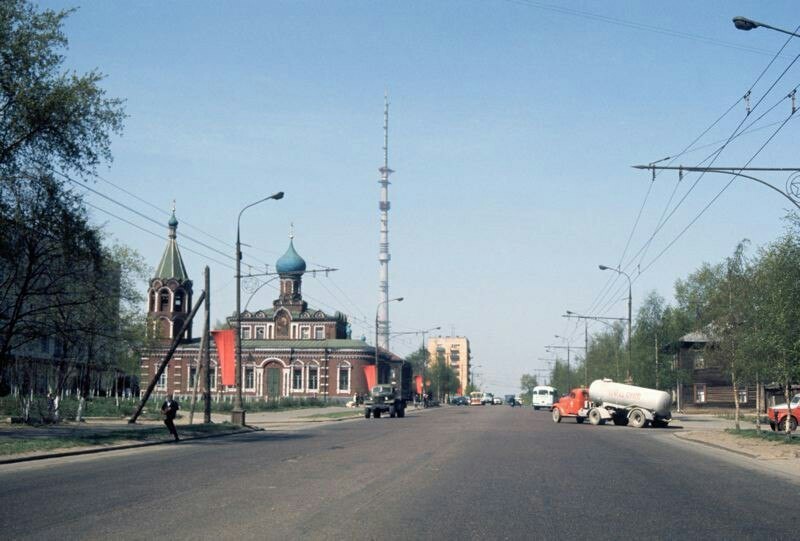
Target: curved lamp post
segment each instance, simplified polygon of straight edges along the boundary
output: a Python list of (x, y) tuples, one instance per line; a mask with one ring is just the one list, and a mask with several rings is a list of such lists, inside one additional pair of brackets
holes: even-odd
[(733, 17), (732, 21), (737, 29), (747, 31), (760, 27), (771, 29), (795, 37), (800, 37), (799, 34), (782, 29), (763, 23), (741, 16)]
[(603, 265), (597, 266), (601, 270), (610, 270), (626, 277), (629, 284), (628, 309), (628, 360), (626, 372), (626, 382), (630, 384), (631, 380), (632, 343), (632, 283), (629, 275), (620, 269)]
[(249, 208), (261, 203), (272, 199), (279, 200), (285, 196), (282, 191), (254, 202), (242, 208), (237, 217), (236, 256), (236, 317), (237, 321), (236, 336), (236, 353), (235, 376), (235, 384), (236, 388), (232, 413), (232, 423), (236, 425), (245, 425), (245, 411), (243, 407), (242, 393), (241, 330), (241, 260), (242, 258), (240, 236), (240, 223), (243, 212)]

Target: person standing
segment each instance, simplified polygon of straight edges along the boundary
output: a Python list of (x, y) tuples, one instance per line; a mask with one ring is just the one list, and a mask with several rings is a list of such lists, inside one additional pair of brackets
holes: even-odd
[(176, 418), (177, 412), (180, 408), (179, 404), (173, 397), (173, 393), (169, 393), (166, 400), (164, 402), (161, 407), (161, 412), (163, 416), (164, 422), (169, 431), (173, 436), (175, 441), (179, 441), (179, 437), (173, 420)]

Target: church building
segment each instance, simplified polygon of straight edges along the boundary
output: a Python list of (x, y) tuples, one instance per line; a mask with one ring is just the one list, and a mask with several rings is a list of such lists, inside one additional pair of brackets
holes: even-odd
[[(302, 296), (302, 278), (306, 270), (306, 261), (296, 252), (291, 235), (288, 248), (275, 264), (280, 281), (280, 292), (270, 308), (241, 312), (242, 371), (241, 376), (243, 399), (272, 400), (289, 397), (303, 398), (312, 397), (327, 401), (346, 401), (356, 393), (365, 393), (375, 383), (390, 383), (392, 371), (400, 366), (401, 358), (379, 348), (376, 368), (376, 349), (362, 340), (351, 339), (347, 317), (338, 311), (331, 313), (310, 307)], [(168, 242), (148, 291), (148, 332), (156, 345), (142, 356), (140, 385), (144, 389), (154, 376), (171, 343), (192, 310), (192, 282), (188, 277), (177, 243), (178, 222), (173, 212), (168, 224)], [(182, 336), (180, 344), (155, 388), (156, 393), (175, 393), (178, 397), (191, 395), (200, 359), (200, 338), (193, 338), (191, 325)], [(222, 386), (216, 348), (211, 340), (211, 363), (212, 397), (234, 396), (235, 386)], [(237, 328), (235, 313), (227, 319), (230, 327)]]

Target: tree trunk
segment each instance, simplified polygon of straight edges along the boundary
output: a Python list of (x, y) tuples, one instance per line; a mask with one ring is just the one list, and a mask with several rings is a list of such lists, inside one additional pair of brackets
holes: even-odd
[(760, 434), (761, 432), (761, 415), (762, 409), (760, 399), (761, 401), (760, 384), (758, 374), (756, 374), (756, 395), (755, 399), (756, 407), (756, 418), (755, 422), (757, 433)]
[(740, 406), (738, 394), (738, 387), (737, 385), (735, 371), (732, 369), (731, 374), (732, 384), (735, 409), (735, 429), (737, 432), (740, 431)]
[(784, 391), (785, 402), (787, 407), (787, 414), (785, 418), (785, 430), (786, 438), (787, 442), (791, 440), (791, 433), (790, 424), (791, 410), (790, 406), (791, 394), (791, 380), (787, 377), (785, 386)]

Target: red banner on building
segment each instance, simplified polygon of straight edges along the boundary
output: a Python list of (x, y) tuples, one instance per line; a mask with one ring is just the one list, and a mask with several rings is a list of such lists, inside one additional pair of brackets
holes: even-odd
[(219, 362), (221, 374), (221, 385), (235, 385), (235, 341), (236, 337), (234, 328), (225, 330), (211, 331), (216, 346)]
[(421, 395), (423, 390), (423, 383), (422, 376), (417, 374), (414, 378), (416, 386), (416, 393)]
[(372, 387), (376, 385), (377, 381), (376, 372), (376, 368), (373, 364), (372, 366), (363, 366), (365, 376), (367, 383), (368, 390), (371, 391)]

